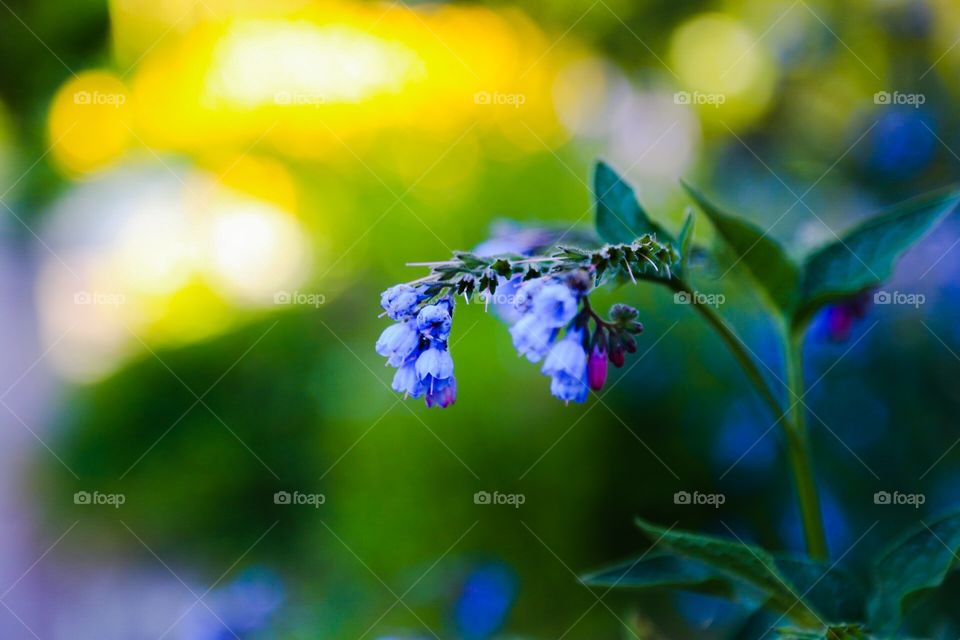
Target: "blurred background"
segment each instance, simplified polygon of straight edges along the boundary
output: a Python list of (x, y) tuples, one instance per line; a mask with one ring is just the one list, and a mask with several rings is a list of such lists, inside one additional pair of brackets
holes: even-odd
[[(424, 274), (405, 262), (442, 259), (483, 242), (499, 220), (590, 227), (590, 167), (602, 157), (630, 180), (651, 215), (676, 230), (688, 205), (678, 186), (683, 177), (763, 227), (799, 257), (887, 204), (960, 179), (960, 6), (950, 0), (612, 0), (425, 3), (285, 0), (0, 0), (0, 343), (0, 523), (0, 637), (37, 639), (534, 638), (724, 637), (741, 625), (744, 613), (705, 598), (591, 591), (575, 575), (644, 551), (633, 517), (755, 541), (775, 550), (801, 550), (802, 539), (778, 430), (717, 338), (666, 290), (638, 286), (604, 294), (596, 305), (622, 300), (639, 306), (646, 329), (630, 368), (613, 373), (609, 394), (569, 408), (552, 398), (537, 366), (516, 358), (503, 323), (477, 305), (459, 305), (453, 338), (460, 398), (444, 412), (398, 400), (373, 345), (381, 330), (379, 291)], [(902, 527), (952, 506), (960, 488), (958, 272), (957, 219), (952, 217), (904, 260), (887, 290), (923, 296), (923, 303), (834, 307), (818, 318), (807, 344), (810, 417), (833, 556), (857, 568)], [(776, 376), (782, 375), (773, 332), (734, 269), (702, 260), (695, 275), (699, 289), (725, 295), (722, 311)], [(723, 492), (723, 507), (675, 505), (676, 491)], [(881, 490), (924, 494), (921, 508), (873, 504)], [(957, 637), (956, 607), (928, 617), (931, 635)], [(522, 495), (521, 506), (475, 503), (478, 491)], [(701, 219), (695, 242), (709, 246), (712, 230)]]

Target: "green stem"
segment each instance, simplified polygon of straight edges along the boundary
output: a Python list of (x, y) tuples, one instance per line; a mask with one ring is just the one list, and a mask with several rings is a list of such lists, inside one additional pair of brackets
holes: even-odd
[(790, 419), (785, 428), (790, 462), (796, 484), (804, 531), (809, 555), (815, 559), (826, 560), (829, 554), (823, 524), (822, 515), (811, 455), (803, 398), (805, 394), (802, 362), (803, 332), (785, 329), (785, 363), (790, 394)]
[(796, 485), (809, 556), (818, 559), (827, 559), (827, 548), (817, 490), (814, 478), (802, 401), (804, 390), (801, 361), (802, 333), (785, 331), (788, 386), (792, 401), (789, 409), (786, 413), (760, 370), (755, 359), (740, 338), (713, 307), (699, 303), (694, 291), (685, 282), (675, 279), (670, 283), (675, 292), (684, 293), (689, 296), (690, 304), (714, 329), (724, 341), (761, 397), (781, 424), (786, 435), (788, 454)]
[(687, 294), (690, 304), (717, 332), (725, 342), (755, 388), (775, 416), (782, 420), (786, 419), (780, 403), (762, 374), (753, 356), (745, 347), (744, 343), (713, 307), (697, 302), (698, 298), (693, 290), (685, 282), (675, 279), (670, 282), (675, 292)]

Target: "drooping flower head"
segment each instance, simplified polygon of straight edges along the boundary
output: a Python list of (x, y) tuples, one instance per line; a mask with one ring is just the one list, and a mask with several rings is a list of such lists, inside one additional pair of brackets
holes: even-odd
[[(652, 235), (645, 235), (630, 243), (607, 245), (594, 250), (558, 246), (552, 255), (517, 257), (517, 252), (509, 255), (480, 255), (499, 247), (503, 251), (509, 244), (484, 245), (476, 253), (456, 252), (451, 260), (427, 263), (432, 273), (411, 283), (393, 286), (381, 295), (381, 306), (396, 323), (382, 333), (376, 344), (376, 352), (387, 359), (387, 365), (397, 368), (392, 388), (408, 396), (424, 397), (428, 407), (447, 407), (456, 400), (457, 388), (450, 348), (455, 298), (462, 296), (467, 303), (476, 296), (488, 306), (492, 302), (501, 317), (509, 323), (513, 344), (520, 356), (532, 362), (543, 362), (541, 372), (550, 378), (551, 393), (565, 402), (584, 402), (591, 390), (600, 390), (607, 380), (607, 361), (621, 367), (627, 354), (638, 350), (634, 336), (642, 331), (636, 310), (626, 305), (614, 305), (607, 320), (599, 316), (590, 305), (589, 297), (594, 288), (610, 280), (667, 274), (680, 258), (672, 245), (658, 243)], [(565, 231), (551, 237), (556, 244), (567, 235)]]

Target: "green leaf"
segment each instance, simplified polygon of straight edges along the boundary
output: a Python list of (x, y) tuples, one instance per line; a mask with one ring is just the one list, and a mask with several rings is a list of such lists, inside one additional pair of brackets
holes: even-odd
[(594, 189), (596, 201), (596, 228), (601, 239), (610, 244), (621, 244), (630, 243), (645, 234), (655, 235), (658, 241), (675, 243), (674, 239), (660, 226), (649, 218), (635, 197), (634, 191), (613, 169), (603, 162), (598, 162), (595, 169), (594, 180)]
[(859, 587), (846, 573), (834, 567), (808, 560), (777, 557), (758, 547), (719, 537), (665, 529), (637, 519), (637, 524), (654, 543), (686, 559), (701, 563), (764, 594), (767, 606), (807, 628), (818, 628), (829, 622), (856, 622), (862, 617), (863, 601)]
[(719, 235), (729, 247), (736, 259), (736, 263), (742, 265), (750, 274), (771, 301), (780, 309), (786, 313), (791, 311), (796, 300), (800, 279), (798, 266), (788, 257), (781, 245), (759, 228), (743, 219), (723, 211), (690, 185), (683, 183), (684, 188), (697, 205), (710, 220)]
[(795, 326), (801, 325), (810, 319), (815, 312), (830, 302), (847, 297), (880, 284), (890, 276), (899, 258), (956, 207), (960, 199), (960, 188), (952, 187), (906, 201), (854, 228), (841, 239), (822, 248), (807, 257), (802, 268), (801, 298), (794, 321)]
[(683, 590), (740, 602), (755, 608), (764, 601), (762, 592), (749, 589), (749, 585), (737, 580), (705, 563), (664, 553), (648, 553), (643, 556), (581, 577), (581, 582), (589, 586), (614, 588), (667, 589)]
[(907, 606), (924, 592), (939, 586), (958, 560), (957, 554), (960, 549), (960, 512), (945, 517), (927, 526), (922, 524), (909, 532), (885, 552), (877, 561), (874, 568), (875, 590), (869, 605), (869, 618), (872, 630), (891, 633), (897, 629)]

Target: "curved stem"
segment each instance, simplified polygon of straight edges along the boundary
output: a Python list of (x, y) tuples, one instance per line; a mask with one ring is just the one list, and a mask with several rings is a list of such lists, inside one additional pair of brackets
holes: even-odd
[(684, 293), (689, 296), (690, 304), (717, 332), (724, 341), (762, 398), (777, 418), (781, 420), (786, 420), (786, 416), (779, 401), (762, 374), (752, 355), (745, 347), (743, 342), (721, 316), (710, 306), (699, 303), (694, 291), (684, 282), (675, 279), (670, 282), (673, 289), (679, 293)]
[(713, 307), (699, 303), (694, 291), (683, 281), (675, 279), (669, 283), (675, 291), (689, 296), (690, 305), (712, 326), (724, 341), (761, 397), (781, 424), (786, 437), (788, 454), (796, 486), (808, 552), (811, 557), (822, 560), (827, 558), (828, 553), (818, 495), (810, 452), (802, 400), (804, 393), (801, 358), (802, 342), (802, 332), (784, 331), (787, 377), (792, 402), (788, 410), (784, 411), (779, 401), (761, 372), (754, 357), (739, 337)]

